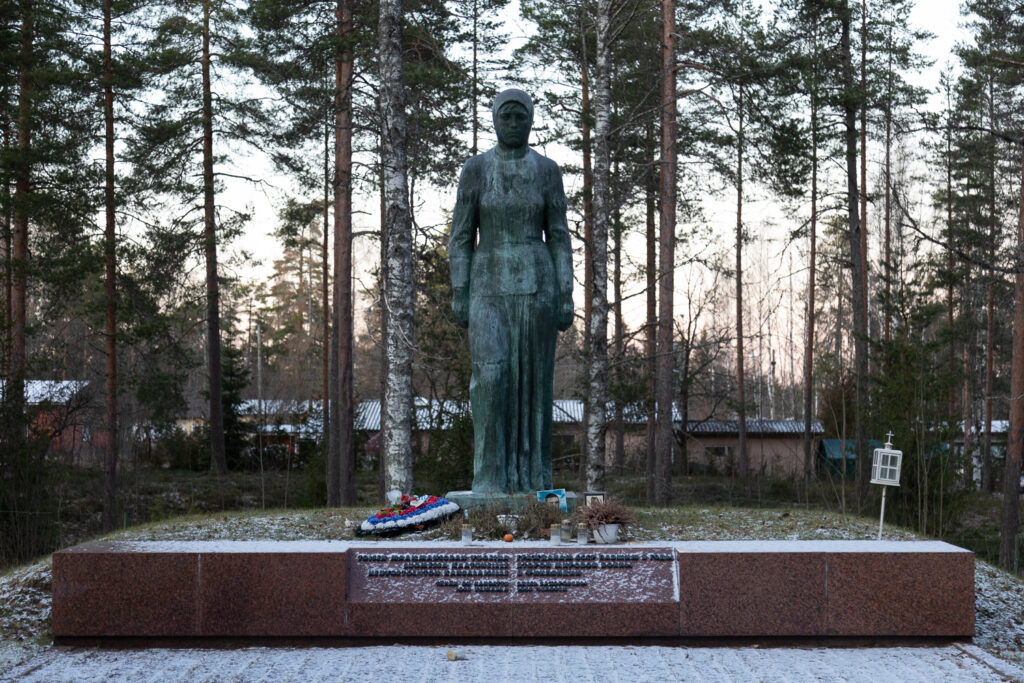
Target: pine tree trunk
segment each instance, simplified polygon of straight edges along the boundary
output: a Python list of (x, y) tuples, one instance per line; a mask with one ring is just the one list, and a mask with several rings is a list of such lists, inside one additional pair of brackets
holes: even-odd
[(479, 77), (478, 54), (479, 31), (478, 26), (479, 17), (478, 0), (473, 0), (472, 15), (472, 26), (471, 95), (472, 136), (471, 155), (476, 156), (478, 151), (479, 115), (478, 109), (479, 103)]
[[(988, 267), (986, 289), (986, 337), (985, 372), (984, 429), (982, 463), (982, 491), (992, 494), (994, 487), (992, 472), (991, 441), (994, 382), (995, 288), (996, 278), (993, 268)], [(998, 222), (998, 215), (996, 205), (996, 142), (994, 134), (990, 134), (991, 156), (989, 164), (989, 250), (988, 257), (991, 264), (995, 264), (995, 256)], [(989, 121), (991, 129), (995, 130), (993, 91), (993, 81), (990, 75), (988, 81), (988, 91)]]
[[(814, 383), (813, 379), (816, 311), (815, 296), (816, 264), (816, 247), (818, 183), (818, 108), (816, 70), (812, 76), (810, 100), (811, 154), (811, 210), (809, 232), (808, 276), (807, 295), (806, 334), (804, 356), (804, 435), (803, 439), (804, 453), (804, 473), (806, 482), (811, 482), (814, 472), (813, 436), (812, 432)], [(813, 55), (817, 56), (817, 25), (816, 20), (812, 29)]]
[(117, 308), (116, 303), (116, 256), (114, 124), (113, 111), (114, 98), (111, 47), (112, 0), (103, 0), (103, 24), (104, 113), (105, 135), (105, 229), (104, 240), (105, 262), (105, 376), (106, 430), (107, 434), (102, 522), (103, 531), (111, 532), (116, 524), (118, 439), (116, 327)]
[(659, 308), (657, 341), (656, 404), (656, 504), (667, 506), (671, 499), (671, 472), (674, 441), (672, 413), (674, 356), (673, 351), (674, 289), (674, 265), (676, 210), (677, 151), (676, 144), (676, 107), (675, 0), (661, 0), (662, 17), (660, 105), (661, 120), (659, 249)]
[[(1007, 571), (1013, 571), (1016, 558), (1016, 546), (1019, 529), (1019, 480), (1021, 472), (1022, 452), (1024, 448), (1024, 260), (1018, 255), (1016, 264), (1012, 355), (1009, 420), (1009, 438), (1003, 480), (1003, 497), (1000, 533), (999, 565)], [(1020, 197), (1018, 219), (1018, 253), (1024, 246), (1024, 155), (1022, 155)]]
[(892, 29), (890, 25), (887, 49), (888, 58), (887, 77), (887, 89), (885, 109), (885, 144), (884, 177), (885, 186), (884, 195), (884, 259), (883, 270), (884, 274), (883, 325), (883, 339), (887, 342), (891, 340), (891, 327), (892, 309), (891, 286), (893, 275), (893, 271), (891, 259), (891, 214), (892, 184), (891, 169), (893, 80), (892, 61)]
[[(14, 171), (15, 180), (13, 241), (12, 248), (12, 330), (10, 374), (5, 389), (5, 397), (14, 415), (23, 415), (25, 398), (27, 294), (28, 247), (29, 225), (28, 210), (31, 188), (31, 168), (30, 157), (32, 133), (32, 100), (34, 87), (32, 81), (34, 28), (33, 3), (28, 1), (23, 4), (22, 15), (17, 135), (17, 160)], [(18, 428), (16, 437), (23, 431)]]
[(982, 455), (981, 489), (987, 493), (992, 493), (994, 486), (992, 472), (992, 442), (991, 435), (993, 415), (994, 367), (994, 353), (993, 340), (995, 324), (994, 320), (995, 316), (994, 287), (990, 279), (988, 286), (986, 309), (986, 352), (984, 416)]
[[(952, 202), (952, 170), (953, 166), (952, 149), (952, 131), (947, 120), (946, 147), (946, 205), (947, 213), (946, 220), (947, 242), (946, 267), (949, 280), (946, 293), (948, 337), (948, 369), (949, 375), (948, 412), (950, 421), (957, 412), (956, 385), (953, 379), (957, 371), (956, 342), (956, 336), (954, 332), (955, 316), (954, 303), (954, 279), (953, 275), (954, 267), (954, 234)], [(955, 437), (951, 434), (949, 444), (949, 452), (953, 454), (955, 447)], [(952, 111), (947, 91), (947, 105), (950, 116)]]
[(870, 476), (870, 459), (867, 454), (867, 445), (865, 412), (867, 396), (867, 329), (865, 291), (860, 264), (863, 260), (857, 171), (857, 123), (858, 91), (854, 83), (850, 41), (851, 13), (848, 1), (844, 1), (841, 16), (842, 35), (841, 40), (841, 54), (844, 89), (843, 104), (845, 131), (848, 225), (848, 236), (851, 253), (851, 292), (854, 328), (855, 382), (855, 399), (854, 414), (857, 467), (856, 481), (859, 503), (863, 503), (867, 495)]
[(611, 111), (610, 88), (610, 34), (611, 0), (599, 0), (597, 15), (597, 47), (595, 65), (595, 99), (594, 103), (596, 152), (594, 162), (593, 227), (591, 245), (591, 306), (587, 323), (589, 331), (588, 362), (588, 394), (586, 487), (590, 490), (602, 490), (604, 486), (605, 460), (605, 441), (607, 401), (607, 246), (610, 217), (610, 122)]
[(352, 38), (352, 0), (337, 0), (337, 31), (340, 47), (335, 67), (335, 120), (334, 205), (335, 225), (334, 242), (333, 335), (331, 349), (332, 366), (331, 419), (332, 429), (328, 468), (328, 506), (355, 505), (354, 467), (355, 454), (354, 443), (353, 340), (352, 265), (351, 179), (352, 175), (352, 100), (351, 93), (353, 62), (350, 42)]
[(735, 272), (736, 288), (736, 343), (737, 365), (736, 369), (738, 416), (738, 451), (736, 461), (738, 478), (745, 480), (750, 476), (750, 463), (747, 445), (744, 361), (743, 296), (742, 286), (743, 278), (742, 258), (743, 230), (742, 212), (743, 204), (744, 110), (744, 88), (742, 83), (739, 87), (739, 96), (736, 169), (737, 173), (736, 236)]
[(412, 432), (413, 410), (412, 381), (413, 297), (412, 237), (408, 194), (407, 137), (401, 36), (402, 26), (402, 0), (381, 0), (379, 30), (380, 87), (383, 140), (381, 160), (383, 174), (385, 203), (384, 220), (387, 237), (386, 259), (382, 267), (386, 272), (383, 306), (388, 310), (384, 352), (388, 358), (382, 417), (382, 462), (384, 491), (397, 490), (412, 493)]
[(218, 277), (213, 159), (212, 102), (210, 67), (210, 0), (204, 0), (202, 7), (203, 15), (201, 68), (202, 74), (203, 185), (204, 203), (204, 246), (206, 263), (207, 319), (207, 349), (209, 380), (209, 401), (211, 468), (222, 474), (227, 473), (222, 398), (222, 374)]
[[(646, 282), (647, 286), (646, 299), (645, 348), (649, 380), (646, 413), (646, 437), (645, 500), (649, 506), (656, 504), (656, 470), (657, 466), (656, 449), (656, 382), (657, 366), (656, 345), (657, 323), (657, 272), (658, 264), (656, 250), (657, 242), (656, 221), (658, 181), (658, 174), (655, 170), (647, 179), (646, 188)], [(652, 124), (647, 130), (648, 139), (654, 139), (654, 128)]]
[(690, 436), (688, 428), (689, 418), (689, 400), (691, 384), (690, 365), (692, 354), (691, 340), (696, 333), (688, 323), (686, 334), (681, 340), (681, 348), (680, 358), (681, 366), (679, 372), (681, 379), (679, 384), (678, 408), (680, 419), (680, 428), (678, 432), (679, 444), (684, 474), (688, 474), (689, 466), (688, 458), (689, 454), (688, 447)]
[[(975, 428), (971, 411), (971, 375), (969, 371), (971, 363), (969, 348), (973, 332), (965, 340), (961, 349), (961, 366), (962, 378), (961, 401), (963, 440), (963, 462), (965, 470), (965, 479), (973, 489), (974, 474), (973, 469), (974, 462), (972, 452), (975, 447), (975, 438), (974, 434)], [(944, 489), (940, 489), (940, 505), (942, 501)], [(943, 466), (940, 476), (944, 476), (945, 466)], [(942, 517), (940, 513), (940, 526), (942, 523)]]
[(333, 174), (331, 160), (331, 123), (325, 119), (324, 129), (323, 186), (323, 202), (321, 258), (321, 287), (322, 307), (321, 336), (322, 340), (321, 397), (321, 446), (325, 451), (327, 500), (330, 501), (332, 446), (331, 388), (334, 382), (331, 368), (336, 366), (331, 333), (333, 321), (331, 317), (330, 294), (330, 270), (331, 266), (330, 245), (330, 209), (332, 202)]
[[(304, 224), (300, 229), (298, 237), (297, 256), (298, 257), (297, 270), (298, 280), (296, 290), (296, 301), (295, 306), (297, 310), (298, 318), (298, 327), (297, 331), (300, 336), (306, 327), (307, 312), (303, 310), (303, 304), (308, 302), (303, 301), (302, 296), (306, 289), (304, 279), (306, 265), (305, 260), (305, 235), (306, 227)], [(311, 309), (307, 311), (311, 313)]]
[(859, 190), (860, 206), (860, 222), (861, 258), (860, 262), (862, 297), (865, 309), (865, 321), (868, 319), (868, 305), (870, 301), (868, 294), (868, 270), (867, 209), (867, 90), (867, 5), (866, 0), (862, 0), (860, 92), (861, 101), (860, 110), (860, 186)]
[[(10, 370), (11, 336), (13, 319), (12, 296), (12, 273), (13, 209), (11, 184), (13, 177), (9, 168), (2, 178), (3, 185), (0, 189), (2, 195), (3, 212), (0, 216), (0, 256), (2, 260), (2, 284), (0, 288), (3, 299), (0, 309), (3, 315), (0, 334), (0, 376), (8, 377)], [(15, 136), (12, 126), (15, 122), (9, 108), (10, 103), (5, 96), (0, 103), (0, 122), (2, 122), (2, 148), (6, 154), (15, 147)]]

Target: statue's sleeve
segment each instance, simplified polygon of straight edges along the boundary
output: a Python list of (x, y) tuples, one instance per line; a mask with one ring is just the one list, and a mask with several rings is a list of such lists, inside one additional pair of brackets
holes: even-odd
[(555, 162), (550, 162), (547, 184), (546, 215), (547, 243), (553, 259), (559, 291), (563, 296), (571, 294), (573, 287), (573, 275), (572, 250), (566, 216), (567, 204), (560, 170)]
[(448, 247), (450, 264), (450, 271), (453, 289), (469, 286), (473, 248), (478, 222), (478, 195), (477, 180), (470, 166), (471, 160), (464, 165), (460, 175), (452, 221)]

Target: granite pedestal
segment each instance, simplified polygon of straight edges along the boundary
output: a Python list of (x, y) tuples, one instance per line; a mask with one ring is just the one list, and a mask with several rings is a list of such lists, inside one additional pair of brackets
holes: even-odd
[(96, 542), (57, 552), (53, 559), (53, 634), (61, 642), (79, 638), (176, 637), (509, 638), (879, 636), (969, 638), (974, 632), (974, 554), (941, 542), (848, 541), (759, 542), (691, 542), (608, 546), (555, 546), (539, 542), (458, 544), (379, 542), (210, 542)]
[[(526, 508), (531, 504), (539, 502), (536, 493), (478, 493), (468, 491), (450, 491), (445, 494), (445, 498), (460, 505), (462, 509), (492, 508), (500, 513), (507, 512), (513, 514)], [(566, 491), (566, 499), (567, 513), (571, 514), (575, 511), (577, 504), (577, 493)]]

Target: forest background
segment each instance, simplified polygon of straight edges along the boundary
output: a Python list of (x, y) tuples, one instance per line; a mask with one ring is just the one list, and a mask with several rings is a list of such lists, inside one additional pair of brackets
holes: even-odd
[[(603, 490), (614, 477), (639, 476), (647, 502), (664, 506), (680, 499), (672, 480), (691, 475), (684, 455), (689, 420), (733, 419), (739, 437), (724, 474), (750, 487), (761, 477), (745, 448), (748, 419), (789, 418), (804, 424), (804, 499), (817, 479), (812, 419), (860, 456), (838, 499), (857, 511), (871, 507), (869, 440), (889, 432), (906, 455), (905, 522), (941, 536), (966, 492), (977, 489), (999, 503), (1000, 562), (1010, 568), (1019, 556), (1019, 477), (1024, 424), (1024, 211), (1022, 207), (1024, 16), (1011, 0), (964, 1), (960, 42), (935, 64), (927, 33), (911, 25), (911, 0), (646, 1), (636, 0), (461, 0), (371, 1), (186, 0), (4, 0), (0, 5), (0, 252), (3, 282), (0, 429), (0, 559), (25, 559), (54, 543), (52, 486), (70, 467), (102, 473), (101, 528), (112, 529), (124, 512), (123, 469), (167, 464), (223, 473), (265, 466), (260, 433), (244, 414), (247, 401), (289, 401), (322, 435), (305, 468), (316, 473), (314, 503), (353, 505), (359, 447), (353, 421), (358, 400), (380, 399), (379, 490), (413, 490), (417, 458), (465, 478), (471, 428), (461, 408), (468, 395), (468, 343), (450, 316), (446, 240), (451, 191), (463, 160), (491, 145), (489, 102), (498, 88), (514, 84), (533, 93), (538, 111), (532, 144), (564, 167), (577, 255), (577, 324), (560, 339), (556, 394), (584, 404), (577, 464), (581, 487)], [(414, 439), (414, 397), (450, 400), (444, 435), (422, 454)], [(91, 449), (59, 457), (55, 448), (69, 422), (87, 424)], [(72, 397), (32, 399), (35, 380), (87, 381)], [(646, 448), (633, 454), (623, 447), (628, 415), (643, 415)], [(260, 267), (253, 256), (270, 222), (279, 253)], [(992, 443), (998, 422), (1009, 424), (1005, 448)], [(510, 45), (510, 21), (527, 28)]]

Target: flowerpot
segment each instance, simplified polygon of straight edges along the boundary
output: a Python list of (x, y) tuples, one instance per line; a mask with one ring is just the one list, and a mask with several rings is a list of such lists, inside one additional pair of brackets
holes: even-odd
[(594, 534), (595, 542), (603, 544), (611, 544), (616, 543), (618, 538), (619, 524), (603, 524), (594, 530)]

